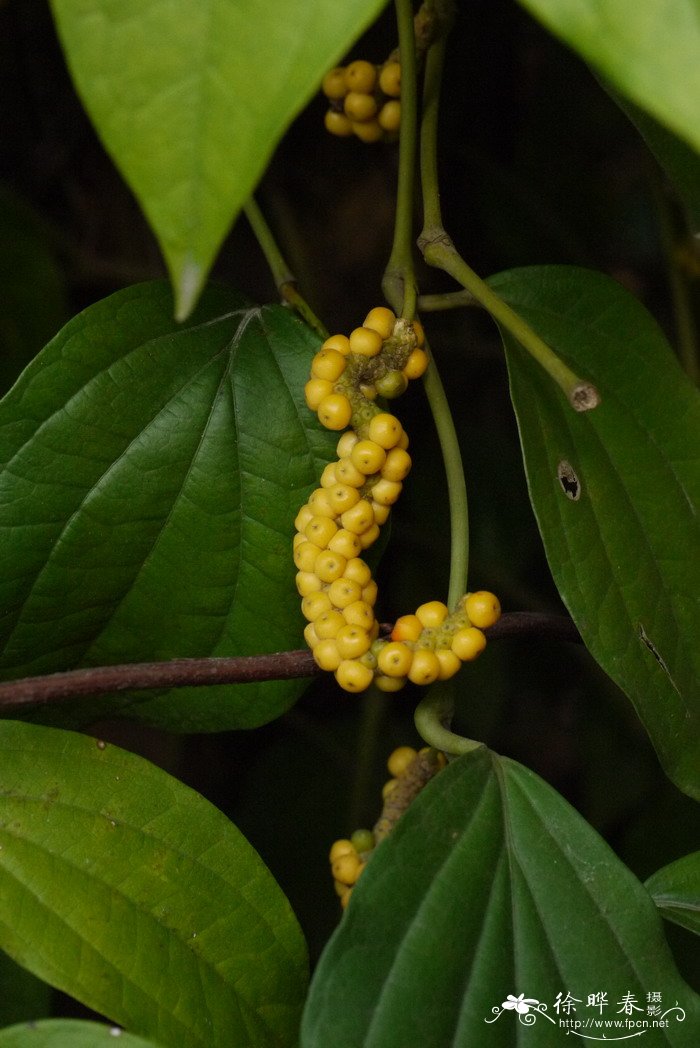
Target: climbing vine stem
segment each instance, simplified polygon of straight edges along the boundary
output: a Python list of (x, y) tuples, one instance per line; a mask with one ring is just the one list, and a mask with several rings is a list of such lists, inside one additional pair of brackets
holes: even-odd
[(472, 752), (483, 744), (456, 734), (447, 727), (451, 721), (454, 710), (454, 690), (451, 680), (433, 685), (415, 709), (414, 720), (417, 731), (427, 744), (448, 754), (456, 756)]

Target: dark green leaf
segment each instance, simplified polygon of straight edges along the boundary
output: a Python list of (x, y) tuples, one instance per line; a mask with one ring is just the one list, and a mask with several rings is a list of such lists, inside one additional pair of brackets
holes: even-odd
[(668, 774), (684, 792), (700, 797), (700, 620), (698, 603), (700, 569), (697, 509), (700, 484), (700, 397), (679, 367), (657, 325), (640, 304), (618, 284), (600, 274), (564, 267), (533, 267), (492, 277), (491, 286), (546, 340), (579, 375), (596, 383), (603, 401), (596, 410), (578, 415), (543, 371), (508, 335), (504, 336), (511, 381), (511, 393), (518, 420), (530, 492), (554, 580), (592, 655), (633, 702)]
[(700, 935), (700, 851), (696, 851), (666, 866), (655, 873), (644, 883), (665, 918), (693, 931)]
[(142, 1039), (118, 1028), (81, 1020), (54, 1019), (36, 1023), (27, 1023), (0, 1030), (0, 1048), (159, 1048), (155, 1041)]
[(283, 132), (318, 88), (323, 76), (381, 10), (386, 0), (267, 0), (263, 5), (252, 0), (127, 0), (116, 5), (110, 0), (96, 0), (77, 4), (71, 0), (51, 0), (54, 17), (76, 87), (106, 147), (138, 199), (158, 239), (176, 290), (178, 317), (187, 317), (204, 283), (211, 263), (236, 214), (251, 194)]
[(8, 721), (0, 724), (0, 946), (37, 975), (130, 1030), (174, 1048), (293, 1045), (306, 981), (305, 944), (289, 904), (255, 851), (229, 821), (202, 797), (144, 760), (91, 738), (48, 728)]
[[(452, 763), (431, 782), (373, 856), (315, 973), (302, 1024), (302, 1048), (406, 1048), (409, 1044), (429, 1048), (511, 1048), (516, 1045), (562, 1046), (569, 1030), (562, 1022), (568, 1019), (625, 1019), (623, 995), (632, 994), (637, 1008), (632, 1018), (647, 1018), (647, 993), (661, 993), (661, 1012), (679, 1005), (685, 1014), (670, 1012), (668, 1029), (645, 1032), (646, 1045), (696, 1046), (700, 1025), (700, 999), (681, 980), (664, 939), (660, 921), (646, 891), (584, 820), (550, 787), (526, 768), (482, 748)], [(502, 1003), (521, 994), (540, 1005), (521, 1015)], [(556, 1012), (557, 994), (576, 998), (575, 1013)], [(607, 994), (607, 1006), (598, 1011), (587, 998), (599, 992)], [(520, 1024), (536, 1026), (527, 1036)]]
[(47, 984), (38, 979), (25, 969), (20, 967), (5, 954), (0, 951), (0, 1027), (21, 1021), (34, 1020), (51, 1014), (52, 1010), (51, 1004), (52, 992)]
[(47, 236), (40, 219), (26, 203), (5, 187), (0, 184), (0, 287), (2, 291), (2, 308), (0, 312), (0, 392), (5, 393), (22, 369), (66, 320), (69, 315), (63, 282), (47, 242)]
[(700, 27), (697, 0), (674, 0), (671, 11), (667, 0), (562, 0), (519, 0), (522, 4), (549, 29), (577, 51), (626, 96), (649, 112), (700, 152), (700, 61)]
[[(334, 441), (304, 405), (303, 386), (318, 338), (283, 307), (245, 308), (234, 295), (210, 289), (190, 323), (178, 327), (171, 318), (171, 298), (166, 284), (144, 284), (116, 294), (80, 314), (45, 348), (0, 406), (0, 520), (3, 530), (0, 581), (0, 666), (6, 678), (99, 664), (213, 655), (244, 655), (299, 647), (303, 627), (291, 553), (294, 517), (332, 452)], [(89, 706), (91, 714), (120, 711), (181, 730), (212, 730), (261, 724), (280, 714), (298, 696), (304, 684), (296, 681), (172, 692), (160, 697), (131, 696)]]

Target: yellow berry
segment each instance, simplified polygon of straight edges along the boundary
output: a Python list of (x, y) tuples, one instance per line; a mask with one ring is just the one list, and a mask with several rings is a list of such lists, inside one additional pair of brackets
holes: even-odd
[(296, 575), (296, 587), (300, 596), (305, 597), (322, 589), (322, 583), (314, 571), (299, 571)]
[(372, 578), (362, 589), (362, 593), (361, 594), (362, 600), (369, 604), (370, 606), (374, 606), (376, 602), (378, 590), (377, 584)]
[(359, 502), (360, 498), (359, 492), (357, 488), (346, 484), (340, 483), (328, 489), (328, 499), (335, 513), (339, 515), (351, 508)]
[(309, 622), (305, 627), (303, 632), (307, 645), (312, 649), (318, 644), (320, 639), (315, 629), (315, 625), (313, 622)]
[(414, 655), (413, 651), (402, 642), (387, 642), (377, 655), (378, 667), (382, 674), (391, 677), (406, 677), (410, 670)]
[(401, 67), (399, 61), (388, 61), (381, 69), (379, 75), (379, 87), (385, 95), (396, 98), (400, 95), (401, 79)]
[(390, 774), (395, 778), (397, 778), (404, 774), (417, 755), (417, 751), (413, 747), (407, 746), (402, 746), (396, 748), (390, 755), (387, 761), (387, 768)]
[(351, 351), (359, 355), (367, 357), (374, 357), (380, 352), (383, 342), (381, 335), (376, 331), (367, 327), (358, 327), (352, 331), (349, 337)]
[(483, 629), (494, 625), (500, 617), (501, 611), (500, 602), (494, 594), (488, 591), (477, 591), (468, 595), (463, 602), (468, 617), (473, 626)]
[(333, 100), (344, 97), (347, 90), (345, 79), (345, 68), (341, 66), (333, 68), (327, 72), (322, 81), (321, 88), (325, 96)]
[(329, 108), (324, 117), (324, 126), (329, 133), (339, 137), (349, 137), (354, 133), (352, 123), (344, 113)]
[(353, 580), (345, 577), (340, 577), (332, 582), (327, 592), (331, 605), (337, 609), (343, 609), (355, 601), (362, 599), (362, 590), (359, 584)]
[(307, 501), (315, 516), (327, 517), (333, 519), (337, 516), (327, 490), (321, 487), (314, 490)]
[(348, 426), (352, 417), (352, 408), (349, 400), (344, 394), (336, 393), (331, 393), (322, 398), (318, 406), (317, 412), (320, 423), (326, 428), (332, 430), (340, 430)]
[(310, 542), (322, 549), (327, 548), (330, 541), (336, 533), (338, 529), (336, 524), (330, 517), (318, 515), (314, 515), (307, 525), (304, 532)]
[(349, 886), (340, 896), (339, 900), (342, 909), (345, 910), (349, 903), (352, 894), (353, 888)]
[(342, 856), (350, 854), (357, 854), (355, 847), (349, 839), (340, 839), (335, 841), (331, 847), (329, 855), (329, 861), (332, 863)]
[(410, 471), (412, 463), (411, 456), (404, 450), (398, 447), (393, 447), (388, 453), (384, 465), (381, 469), (381, 476), (385, 479), (392, 481), (403, 481)]
[(461, 662), (457, 655), (450, 649), (442, 648), (435, 649), (435, 654), (440, 664), (440, 668), (438, 680), (446, 680), (451, 678), (457, 673), (461, 666)]
[(365, 690), (372, 682), (374, 674), (372, 670), (357, 660), (344, 660), (335, 671), (335, 678), (339, 685), (345, 690), (351, 692), (360, 692)]
[(349, 886), (353, 885), (356, 881), (359, 874), (360, 860), (354, 847), (352, 853), (348, 853), (342, 854), (332, 861), (331, 868), (332, 874), (334, 879)]
[(336, 472), (337, 463), (329, 463), (324, 469), (321, 475), (320, 482), (322, 487), (330, 487), (339, 482)]
[(355, 444), (358, 442), (359, 438), (353, 430), (350, 430), (341, 436), (336, 447), (336, 452), (340, 460), (341, 459), (349, 456)]
[(345, 85), (348, 91), (356, 91), (364, 93), (368, 93), (373, 91), (377, 80), (377, 69), (374, 65), (365, 60), (355, 60), (348, 65), (345, 70)]
[(367, 549), (376, 541), (380, 534), (380, 529), (379, 524), (375, 523), (359, 535), (359, 538), (361, 546), (363, 550)]
[(335, 334), (326, 339), (322, 345), (321, 350), (332, 349), (340, 353), (344, 356), (348, 355), (350, 351), (349, 339), (344, 334)]
[(400, 677), (390, 677), (383, 675), (375, 675), (374, 683), (378, 689), (386, 693), (392, 693), (400, 690), (406, 685), (406, 678)]
[(303, 535), (304, 541), (298, 545), (294, 552), (294, 562), (296, 566), (300, 571), (307, 572), (313, 571), (316, 558), (321, 552), (321, 548), (310, 542)]
[(446, 605), (439, 601), (433, 601), (422, 604), (416, 611), (415, 614), (425, 628), (435, 628), (440, 626), (448, 615), (449, 611)]
[(381, 526), (386, 522), (390, 515), (390, 506), (381, 504), (372, 500), (371, 505), (374, 513), (375, 523)]
[(353, 624), (347, 624), (342, 627), (335, 636), (334, 641), (342, 659), (358, 659), (368, 651), (370, 646), (370, 638), (366, 629), (361, 626)]
[(371, 580), (371, 571), (368, 565), (358, 557), (356, 557), (348, 560), (344, 574), (345, 577), (354, 581), (364, 588)]
[(382, 798), (386, 801), (391, 795), (399, 784), (398, 779), (392, 778), (385, 783), (382, 788)]
[(334, 349), (322, 349), (313, 358), (311, 366), (311, 374), (313, 378), (328, 380), (332, 383), (336, 381), (343, 373), (346, 367), (346, 358), (341, 353)]
[(440, 672), (440, 664), (435, 652), (428, 649), (419, 649), (414, 652), (412, 664), (408, 674), (409, 680), (416, 684), (423, 685), (429, 684), (437, 680)]
[(386, 453), (383, 447), (376, 441), (372, 439), (368, 440), (360, 440), (353, 448), (350, 455), (353, 465), (366, 476), (379, 472), (383, 466), (386, 460)]
[(308, 407), (313, 411), (317, 411), (319, 406), (323, 399), (332, 393), (333, 389), (332, 383), (326, 379), (312, 378), (304, 386), (305, 399)]
[(303, 533), (308, 524), (314, 516), (313, 511), (306, 505), (300, 509), (294, 522), (295, 527), (297, 531)]
[(316, 559), (313, 570), (322, 582), (327, 583), (331, 583), (342, 576), (346, 565), (346, 558), (328, 549), (321, 552)]
[(402, 485), (400, 481), (394, 481), (382, 478), (373, 486), (371, 492), (373, 500), (383, 506), (391, 506), (397, 501), (401, 493)]
[(383, 130), (376, 119), (372, 119), (364, 122), (356, 121), (352, 121), (352, 126), (353, 134), (365, 143), (372, 144), (382, 139), (384, 135)]
[(399, 617), (395, 622), (391, 635), (392, 641), (409, 641), (413, 642), (417, 641), (423, 629), (423, 625), (415, 615), (406, 615)]
[(313, 657), (319, 667), (325, 671), (332, 672), (336, 670), (342, 661), (342, 657), (337, 647), (335, 639), (329, 638), (320, 640), (313, 650)]
[(294, 535), (293, 542), (293, 549), (295, 552), (299, 545), (307, 541), (306, 537), (303, 532), (298, 532)]
[[(374, 625), (374, 610), (370, 604), (363, 600), (355, 600), (343, 609), (343, 617), (348, 626), (360, 626), (369, 636), (369, 632)], [(348, 655), (347, 658), (352, 657)]]
[(312, 593), (304, 597), (301, 604), (302, 613), (307, 620), (312, 622), (325, 612), (331, 610), (332, 605), (327, 593), (321, 590)]
[(398, 448), (402, 450), (407, 450), (409, 444), (409, 440), (408, 436), (404, 430), (397, 445)]
[(340, 554), (347, 559), (356, 558), (361, 551), (362, 547), (358, 535), (343, 528), (338, 530), (328, 544), (328, 549)]
[(365, 474), (358, 470), (349, 456), (340, 459), (336, 465), (335, 474), (338, 482), (349, 484), (354, 487), (360, 487), (364, 484), (366, 479)]
[(420, 320), (416, 319), (412, 321), (412, 325), (416, 338), (418, 347), (421, 348), (425, 345), (425, 335), (423, 326)]
[(403, 431), (400, 421), (396, 417), (389, 413), (383, 412), (374, 416), (369, 423), (368, 432), (369, 439), (380, 445), (383, 449), (388, 450), (396, 446)]
[(370, 503), (365, 499), (361, 499), (357, 504), (343, 513), (340, 519), (343, 528), (361, 536), (366, 531), (374, 524), (374, 515)]
[(376, 331), (381, 336), (383, 340), (387, 339), (392, 335), (396, 317), (393, 311), (387, 307), (379, 306), (373, 308), (367, 315), (362, 326)]
[(377, 119), (380, 126), (384, 131), (391, 133), (399, 131), (401, 122), (401, 102), (395, 99), (385, 103), (379, 112)]
[(335, 637), (340, 629), (347, 623), (342, 613), (332, 608), (319, 616), (313, 623), (314, 630), (319, 640), (331, 639)]
[(484, 649), (486, 645), (486, 639), (481, 630), (475, 627), (464, 627), (456, 632), (452, 638), (451, 647), (452, 651), (463, 661), (470, 661), (476, 658)]
[(423, 349), (416, 348), (410, 354), (403, 369), (404, 375), (410, 380), (416, 379), (422, 376), (428, 367), (429, 359), (427, 355)]
[(353, 123), (358, 122), (363, 123), (372, 119), (375, 115), (377, 111), (377, 105), (376, 101), (372, 95), (366, 93), (355, 91), (350, 91), (345, 98), (343, 106), (345, 114)]

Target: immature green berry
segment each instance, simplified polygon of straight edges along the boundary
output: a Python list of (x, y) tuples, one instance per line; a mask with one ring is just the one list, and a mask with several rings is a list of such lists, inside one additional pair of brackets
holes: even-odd
[(368, 829), (358, 829), (351, 835), (351, 841), (359, 855), (373, 850), (375, 846), (375, 840), (373, 832)]
[(392, 370), (375, 380), (375, 386), (377, 394), (387, 399), (395, 399), (404, 393), (408, 385), (408, 380), (401, 370)]

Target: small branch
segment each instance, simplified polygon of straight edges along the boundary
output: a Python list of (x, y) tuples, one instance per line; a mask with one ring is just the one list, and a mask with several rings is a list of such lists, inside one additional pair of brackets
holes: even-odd
[[(121, 691), (250, 683), (310, 677), (321, 673), (308, 650), (294, 650), (280, 653), (249, 656), (178, 659), (162, 662), (140, 663), (85, 668), (42, 676), (24, 678), (0, 684), (0, 708), (9, 709), (40, 705), (54, 701), (65, 701), (82, 696), (107, 694)], [(498, 623), (488, 631), (490, 641), (515, 636), (550, 636), (560, 640), (581, 641), (573, 622), (565, 617), (535, 613), (511, 613), (503, 615)]]
[(464, 290), (450, 292), (429, 294), (422, 294), (418, 296), (417, 307), (419, 313), (442, 311), (458, 308), (483, 308), (476, 298), (469, 292)]

